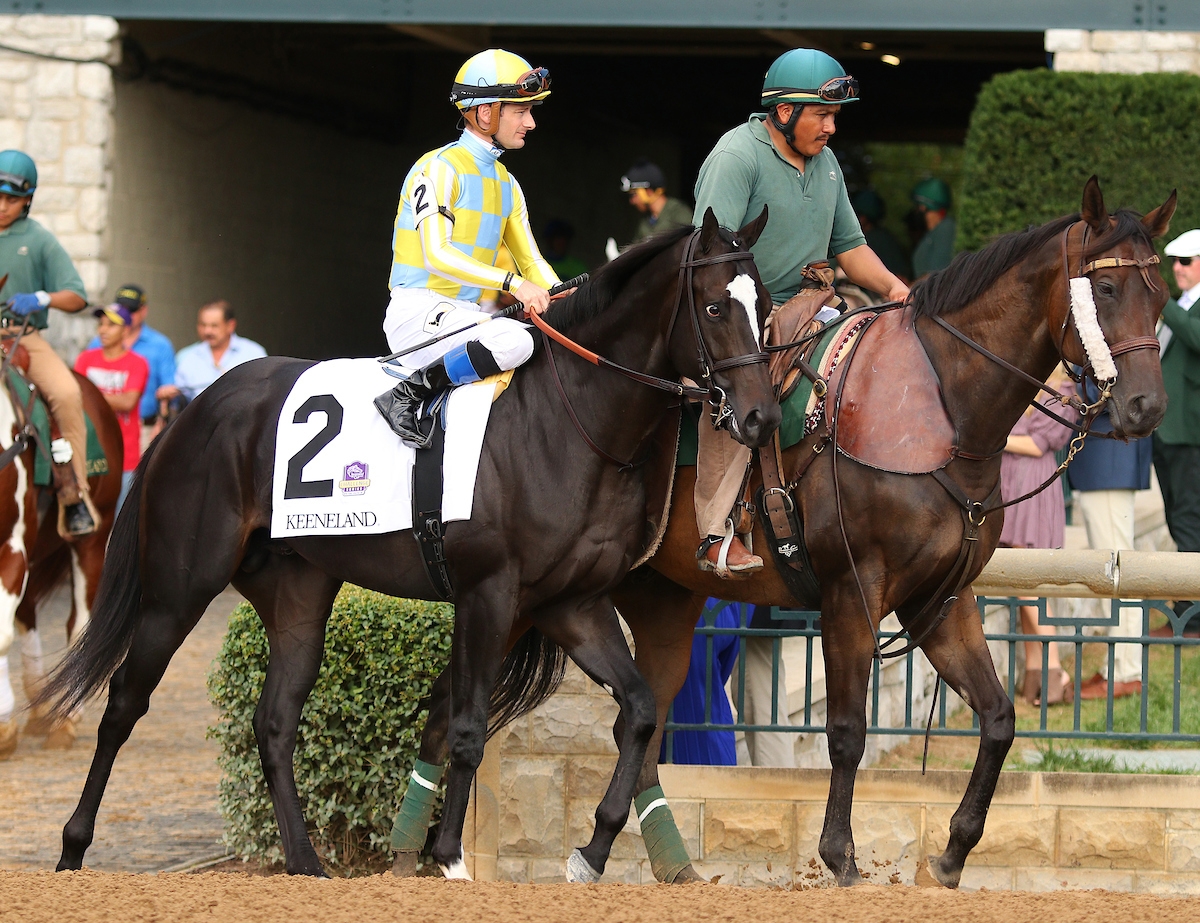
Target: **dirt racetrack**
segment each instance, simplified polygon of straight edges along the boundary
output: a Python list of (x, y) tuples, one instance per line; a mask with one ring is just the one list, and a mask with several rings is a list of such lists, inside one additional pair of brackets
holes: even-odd
[(222, 873), (108, 874), (85, 871), (72, 873), (0, 872), (0, 916), (6, 921), (42, 923), (99, 923), (103, 921), (205, 921), (209, 923), (361, 923), (376, 920), (406, 920), (415, 923), (478, 923), (481, 919), (503, 923), (660, 923), (714, 921), (737, 923), (981, 923), (1093, 923), (1099, 919), (1125, 923), (1190, 923), (1200, 917), (1200, 900), (1098, 891), (1041, 893), (987, 892), (964, 893), (896, 886), (864, 886), (846, 891), (750, 890), (725, 886), (547, 885), (451, 882), (435, 879), (396, 880), (389, 875), (360, 879), (318, 880)]

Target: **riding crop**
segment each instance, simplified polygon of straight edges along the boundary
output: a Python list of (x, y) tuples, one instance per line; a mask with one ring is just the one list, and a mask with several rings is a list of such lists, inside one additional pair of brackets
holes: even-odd
[[(430, 346), (473, 327), (477, 327), (497, 318), (511, 317), (523, 311), (525, 307), (522, 303), (517, 302), (493, 315), (488, 316), (471, 325), (437, 335), (419, 343), (394, 352), (387, 356), (377, 359), (381, 363), (386, 363)], [(587, 282), (589, 278), (589, 274), (585, 272), (573, 278), (557, 283), (548, 290), (548, 294), (552, 297), (561, 293), (577, 287)]]

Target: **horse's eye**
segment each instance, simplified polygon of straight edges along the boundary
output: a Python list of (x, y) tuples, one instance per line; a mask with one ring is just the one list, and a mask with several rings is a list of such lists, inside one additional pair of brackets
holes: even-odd
[(1096, 287), (1101, 294), (1107, 297), (1113, 297), (1116, 293), (1115, 286), (1108, 282), (1099, 282)]
[(721, 312), (719, 303), (711, 303), (706, 306), (705, 310), (709, 317), (714, 318), (720, 317)]

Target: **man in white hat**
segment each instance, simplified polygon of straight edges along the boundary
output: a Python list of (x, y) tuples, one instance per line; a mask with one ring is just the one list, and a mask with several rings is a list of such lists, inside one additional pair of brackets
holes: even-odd
[[(1200, 298), (1200, 229), (1192, 229), (1172, 241), (1164, 251), (1171, 260), (1175, 279), (1181, 291), (1179, 298), (1168, 301), (1163, 311), (1160, 333), (1162, 371), (1169, 404), (1163, 419), (1153, 438), (1153, 461), (1163, 496), (1167, 525), (1179, 551), (1200, 552), (1200, 308), (1191, 310)], [(1192, 617), (1184, 632), (1191, 636), (1200, 636), (1200, 614)], [(1176, 601), (1175, 609), (1180, 615), (1192, 606), (1192, 601)]]

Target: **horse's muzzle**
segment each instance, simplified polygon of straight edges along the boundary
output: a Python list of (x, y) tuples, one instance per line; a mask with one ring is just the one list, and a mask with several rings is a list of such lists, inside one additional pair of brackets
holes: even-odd
[(763, 407), (755, 407), (748, 412), (740, 424), (732, 414), (728, 423), (729, 429), (734, 438), (749, 448), (758, 448), (766, 444), (781, 422), (782, 414), (778, 404), (772, 403)]

